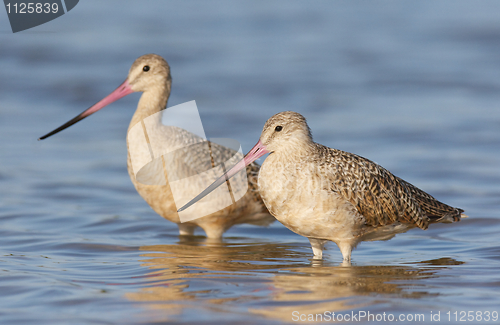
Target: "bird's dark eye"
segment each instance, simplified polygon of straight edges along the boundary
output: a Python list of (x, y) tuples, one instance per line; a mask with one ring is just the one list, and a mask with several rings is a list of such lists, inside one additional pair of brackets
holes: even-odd
[(150, 67), (147, 65), (146, 64), (143, 68), (143, 72), (144, 71), (146, 72), (150, 70)]
[(275, 131), (278, 132), (282, 131), (283, 127), (281, 126), (276, 126)]

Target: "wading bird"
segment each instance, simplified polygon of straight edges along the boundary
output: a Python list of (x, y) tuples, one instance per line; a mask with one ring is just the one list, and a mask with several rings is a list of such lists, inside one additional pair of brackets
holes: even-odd
[(452, 207), (438, 201), (430, 195), (391, 173), (374, 162), (354, 154), (330, 148), (314, 142), (309, 128), (304, 117), (298, 113), (287, 111), (272, 116), (265, 124), (259, 141), (242, 160), (180, 210), (186, 209), (246, 166), (265, 154), (270, 153), (261, 167), (258, 178), (258, 187), (263, 200), (272, 215), (290, 230), (309, 239), (315, 258), (321, 259), (324, 245), (328, 241), (336, 242), (342, 254), (344, 262), (350, 263), (352, 249), (361, 241), (386, 240), (413, 227), (425, 229), (432, 223), (449, 223), (458, 221), (465, 216), (462, 209)]
[[(160, 126), (155, 131), (155, 140), (162, 143), (165, 148), (172, 147), (177, 148), (179, 143), (191, 143), (199, 137), (182, 129), (161, 127), (161, 114), (155, 114), (165, 110), (170, 93), (172, 80), (168, 63), (160, 56), (153, 54), (140, 56), (132, 65), (127, 78), (117, 89), (100, 101), (60, 127), (43, 136), (39, 140), (47, 138), (61, 131), (119, 99), (134, 92), (143, 92), (129, 126), (129, 131), (145, 119), (152, 116), (156, 119), (153, 124)], [(138, 144), (130, 142), (128, 136), (127, 141), (128, 156), (127, 165), (129, 174), (134, 185), (138, 192), (153, 209), (164, 218), (178, 224), (180, 235), (192, 235), (196, 227), (200, 227), (204, 230), (208, 238), (221, 238), (223, 233), (231, 227), (237, 224), (246, 223), (265, 226), (276, 220), (268, 212), (256, 188), (256, 180), (259, 166), (255, 163), (248, 166), (247, 171), (249, 190), (242, 198), (230, 206), (218, 211), (188, 222), (181, 223), (168, 181), (165, 185), (147, 185), (138, 181), (134, 172), (131, 160), (131, 150), (141, 150), (135, 147)], [(222, 161), (233, 157), (236, 152), (228, 148), (212, 143), (210, 147), (212, 153)], [(197, 156), (194, 150), (189, 157), (189, 164), (197, 164), (206, 169), (204, 165), (210, 165), (210, 161)], [(168, 170), (182, 169), (188, 167), (185, 161), (172, 161), (173, 166), (169, 165)], [(167, 174), (164, 161), (158, 159), (160, 172), (150, 177), (163, 177)]]

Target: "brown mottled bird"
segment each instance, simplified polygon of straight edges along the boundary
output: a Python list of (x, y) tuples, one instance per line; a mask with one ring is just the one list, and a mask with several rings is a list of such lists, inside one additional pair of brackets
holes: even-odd
[[(166, 161), (166, 154), (156, 159), (145, 168), (142, 179), (148, 182), (139, 182), (136, 177), (131, 159), (131, 154), (146, 150), (145, 155), (149, 155), (153, 143), (160, 143), (163, 150), (174, 150), (187, 143), (196, 143), (200, 141), (200, 137), (183, 129), (170, 126), (163, 125), (162, 120), (163, 113), (168, 111), (166, 107), (170, 93), (172, 80), (168, 63), (160, 55), (148, 54), (137, 58), (131, 67), (127, 79), (112, 93), (65, 124), (43, 136), (39, 140), (49, 137), (65, 129), (119, 99), (134, 92), (143, 92), (130, 124), (127, 140), (128, 157), (127, 162), (128, 172), (133, 183), (138, 192), (153, 209), (164, 218), (178, 224), (180, 235), (192, 235), (196, 227), (201, 227), (209, 238), (220, 238), (224, 232), (234, 225), (245, 223), (260, 225), (267, 225), (275, 220), (268, 212), (261, 199), (256, 187), (256, 177), (259, 167), (256, 163), (248, 166), (247, 171), (248, 185), (250, 190), (237, 202), (219, 210), (202, 208), (195, 211), (196, 216), (187, 222), (181, 222), (174, 199), (170, 183), (165, 181), (165, 175), (169, 174), (187, 173), (191, 170), (206, 170), (213, 167), (213, 162), (200, 155), (200, 150), (192, 149), (180, 159), (170, 159)], [(211, 142), (210, 152), (217, 161), (226, 161), (235, 155), (236, 151)], [(144, 133), (141, 124), (148, 124), (151, 128), (146, 128), (147, 137), (143, 142), (137, 140), (141, 137), (131, 137), (131, 130), (137, 130), (144, 138)], [(197, 192), (189, 195), (191, 197), (198, 193), (197, 184), (192, 183), (181, 189), (185, 196), (194, 190)], [(217, 211), (212, 214), (205, 211)]]
[(425, 229), (432, 223), (449, 223), (458, 221), (465, 216), (462, 209), (452, 207), (440, 202), (428, 194), (409, 183), (395, 176), (379, 165), (367, 159), (354, 154), (330, 148), (314, 142), (305, 118), (298, 113), (287, 111), (276, 114), (266, 122), (259, 141), (242, 160), (202, 193), (181, 209), (185, 209), (243, 168), (265, 154), (270, 153), (261, 167), (258, 180), (259, 190), (265, 204), (273, 216), (288, 228), (298, 234), (309, 238), (315, 258), (321, 259), (324, 245), (328, 240), (336, 243), (340, 249), (345, 263), (350, 263), (352, 249), (361, 241), (386, 240), (413, 227)]

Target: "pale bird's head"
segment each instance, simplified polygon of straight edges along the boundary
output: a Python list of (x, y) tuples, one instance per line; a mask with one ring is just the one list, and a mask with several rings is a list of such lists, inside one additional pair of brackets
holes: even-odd
[(161, 56), (154, 54), (147, 54), (136, 59), (130, 68), (127, 80), (130, 87), (134, 92), (144, 92), (156, 87), (167, 87), (171, 82), (170, 68), (167, 62)]
[(154, 54), (148, 54), (137, 58), (131, 67), (127, 79), (115, 90), (107, 96), (69, 121), (59, 127), (39, 138), (39, 140), (45, 139), (65, 129), (87, 117), (119, 99), (128, 95), (134, 92), (143, 92), (154, 91), (148, 94), (166, 94), (166, 98), (168, 98), (171, 83), (170, 68), (167, 62), (161, 56)]
[(265, 124), (262, 133), (260, 137), (260, 141), (267, 151), (272, 153), (277, 151), (286, 150), (286, 151), (296, 149), (300, 146), (308, 145), (312, 141), (312, 137), (310, 129), (307, 124), (306, 119), (301, 114), (290, 111), (286, 111), (273, 115)]

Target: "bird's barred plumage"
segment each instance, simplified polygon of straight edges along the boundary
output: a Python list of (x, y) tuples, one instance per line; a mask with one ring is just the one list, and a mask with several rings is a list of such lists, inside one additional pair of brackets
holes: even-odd
[(354, 154), (331, 148), (315, 143), (316, 154), (310, 157), (319, 156), (323, 158), (318, 168), (329, 181), (332, 190), (353, 204), (356, 208), (365, 218), (367, 225), (374, 226), (382, 226), (397, 222), (413, 224), (422, 229), (427, 229), (430, 223), (449, 220), (458, 221), (463, 210), (446, 205), (413, 185), (394, 175), (386, 169), (370, 160)]

